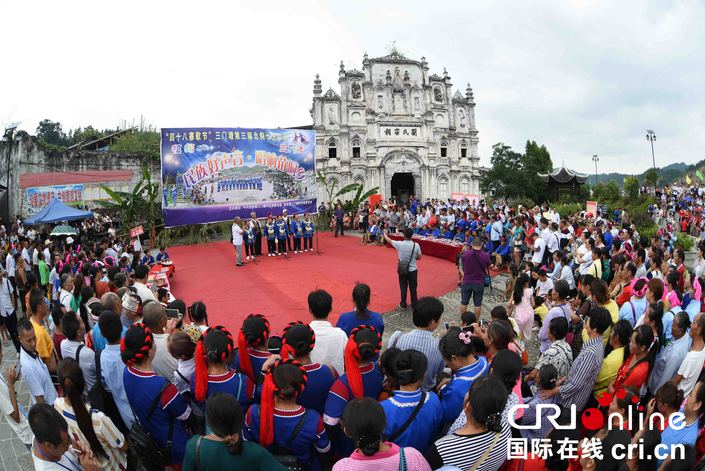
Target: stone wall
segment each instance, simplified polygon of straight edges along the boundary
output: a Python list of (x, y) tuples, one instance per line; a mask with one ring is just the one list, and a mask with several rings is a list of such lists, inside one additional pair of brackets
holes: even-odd
[[(50, 150), (38, 142), (36, 138), (25, 133), (18, 133), (10, 149), (10, 166), (8, 192), (0, 192), (0, 213), (5, 221), (8, 221), (7, 206), (7, 199), (9, 195), (10, 215), (27, 215), (27, 188), (31, 187), (78, 183), (84, 184), (84, 192), (88, 206), (92, 208), (97, 206), (94, 198), (107, 198), (98, 185), (104, 184), (112, 189), (123, 191), (131, 189), (140, 178), (143, 163), (147, 163), (154, 180), (160, 180), (160, 161), (147, 161), (143, 156), (104, 152), (74, 151), (76, 152)], [(7, 186), (8, 152), (8, 142), (3, 140), (0, 144), (0, 185)]]

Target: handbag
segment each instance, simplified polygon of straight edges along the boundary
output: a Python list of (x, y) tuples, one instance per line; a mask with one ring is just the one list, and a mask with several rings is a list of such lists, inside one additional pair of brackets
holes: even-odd
[[(174, 418), (169, 413), (169, 429), (167, 441), (165, 447), (161, 447), (143, 425), (141, 425), (134, 410), (130, 404), (135, 420), (128, 435), (128, 440), (131, 450), (141, 463), (142, 466), (149, 471), (164, 470), (166, 466), (171, 460), (171, 453), (174, 422)], [(165, 383), (151, 404), (145, 422), (149, 421), (155, 411), (161, 397), (163, 393), (169, 385), (169, 381), (165, 380)]]
[(422, 391), (420, 399), (418, 405), (414, 409), (412, 413), (403, 425), (393, 434), (388, 438), (388, 441), (393, 442), (399, 438), (406, 430), (411, 424), (418, 414), (422, 408), (425, 402), (426, 396), (426, 392)]
[[(114, 424), (124, 435), (128, 435), (129, 431), (121, 416), (114, 399), (113, 395), (106, 390), (102, 383), (102, 372), (100, 360), (101, 354), (101, 350), (97, 350), (94, 357), (95, 361), (96, 380), (94, 384), (87, 394), (89, 402), (92, 408), (102, 412), (112, 420)], [(81, 345), (77, 348), (76, 355), (76, 361), (78, 362), (80, 352), (83, 345)]]
[(412, 248), (408, 261), (405, 261), (401, 260), (398, 262), (397, 273), (401, 275), (408, 275), (410, 271), (410, 269), (409, 271), (411, 261), (415, 251), (416, 243), (411, 242), (413, 244)]
[(276, 447), (272, 454), (278, 462), (290, 470), (295, 471), (304, 471), (308, 469), (308, 465), (299, 462), (297, 457), (291, 453), (290, 448), (292, 443), (303, 427), (307, 415), (310, 411), (306, 410), (297, 424), (287, 441), (285, 447)]

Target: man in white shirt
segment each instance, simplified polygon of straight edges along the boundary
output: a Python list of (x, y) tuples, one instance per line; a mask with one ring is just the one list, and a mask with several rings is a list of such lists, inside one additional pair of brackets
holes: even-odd
[(20, 350), (20, 344), (17, 329), (17, 314), (14, 306), (15, 302), (15, 294), (13, 291), (11, 283), (5, 271), (0, 268), (0, 320), (5, 326), (9, 334), (18, 353)]
[(153, 368), (156, 373), (172, 382), (173, 380), (174, 372), (177, 368), (179, 362), (169, 353), (168, 346), (169, 335), (166, 331), (167, 321), (166, 311), (160, 303), (148, 303), (143, 310), (143, 322), (151, 331), (153, 335), (156, 351), (152, 363)]
[[(27, 412), (23, 407), (18, 404), (16, 393), (15, 385), (19, 377), (15, 365), (9, 365), (4, 376), (0, 375), (0, 409), (5, 417), (5, 420), (18, 437), (27, 447), (31, 446), (33, 439), (33, 435), (29, 427), (27, 419)], [(0, 347), (0, 363), (2, 363), (2, 350)]]
[(242, 259), (243, 237), (243, 230), (242, 230), (240, 217), (235, 217), (231, 230), (232, 230), (232, 243), (235, 249), (236, 255), (236, 266), (240, 267), (244, 265)]
[(46, 403), (52, 405), (57, 397), (57, 393), (55, 389), (47, 366), (40, 357), (36, 349), (36, 338), (33, 325), (28, 318), (21, 318), (18, 323), (18, 329), (21, 346), (20, 357), (21, 372), (30, 393), (32, 403)]
[(21, 255), (25, 262), (25, 269), (30, 270), (31, 270), (32, 264), (32, 260), (30, 256), (29, 249), (28, 250), (29, 243), (26, 239), (21, 242), (22, 247), (21, 254)]
[(52, 262), (54, 262), (51, 256), (51, 253), (49, 249), (51, 242), (48, 238), (44, 243), (45, 245), (44, 250), (43, 248), (44, 258), (45, 262), (51, 267), (54, 263)]
[(102, 468), (101, 464), (94, 455), (88, 444), (80, 441), (75, 441), (72, 448), (72, 439), (68, 432), (68, 424), (60, 412), (53, 407), (46, 404), (37, 404), (30, 409), (28, 416), (29, 426), (35, 437), (31, 451), (35, 471), (57, 470), (62, 471), (96, 471)]
[[(5, 268), (7, 272), (8, 277), (12, 287), (12, 291), (16, 296), (16, 290), (15, 275), (16, 265), (13, 254), (10, 251), (7, 255), (5, 263)], [(16, 306), (16, 299), (13, 299), (13, 306)]]
[(146, 282), (149, 274), (149, 268), (145, 265), (141, 264), (134, 267), (134, 273), (133, 277), (135, 281), (133, 286), (136, 290), (136, 294), (141, 298), (143, 305), (147, 300), (157, 301), (155, 296), (151, 289), (146, 286)]
[(84, 344), (82, 340), (84, 332), (83, 323), (77, 316), (69, 314), (65, 314), (61, 321), (61, 326), (62, 332), (66, 338), (60, 342), (61, 358), (71, 358), (78, 361), (80, 369), (82, 370), (85, 382), (85, 391), (87, 392), (91, 390), (96, 380), (96, 375), (95, 352)]
[(314, 332), (316, 337), (315, 345), (310, 355), (312, 361), (323, 365), (327, 364), (333, 366), (341, 376), (345, 371), (344, 364), (344, 351), (348, 340), (347, 336), (343, 330), (333, 326), (328, 320), (328, 316), (332, 310), (332, 298), (330, 294), (323, 290), (316, 290), (308, 294), (308, 304), (310, 313), (313, 315), (314, 319), (309, 325)]
[(549, 226), (549, 232), (548, 237), (546, 243), (548, 252), (552, 255), (559, 250), (560, 246), (560, 237), (558, 229), (558, 225), (555, 223), (551, 223)]
[(543, 259), (546, 248), (546, 241), (535, 233), (531, 235), (530, 241), (533, 248), (533, 253), (531, 261), (537, 266), (541, 264)]

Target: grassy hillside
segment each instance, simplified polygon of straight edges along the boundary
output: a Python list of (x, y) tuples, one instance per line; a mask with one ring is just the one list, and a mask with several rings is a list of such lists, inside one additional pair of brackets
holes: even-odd
[[(670, 184), (684, 178), (686, 174), (691, 174), (691, 178), (693, 178), (692, 174), (698, 169), (702, 169), (705, 165), (705, 160), (702, 160), (693, 165), (688, 165), (682, 162), (671, 164), (665, 167), (657, 169), (659, 173), (659, 185)], [(632, 174), (614, 173), (609, 173), (605, 174), (598, 174), (598, 183), (606, 183), (613, 181), (622, 186), (625, 177), (632, 176)], [(589, 181), (592, 186), (595, 180), (594, 174), (591, 174)], [(643, 182), (644, 173), (636, 175)]]

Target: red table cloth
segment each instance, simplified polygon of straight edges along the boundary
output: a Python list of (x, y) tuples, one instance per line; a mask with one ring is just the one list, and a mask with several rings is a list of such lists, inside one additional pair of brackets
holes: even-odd
[[(426, 255), (445, 259), (455, 263), (457, 254), (461, 253), (462, 245), (454, 245), (438, 242), (431, 240), (414, 237), (412, 240), (416, 243), (418, 243), (421, 249), (422, 255)], [(388, 234), (391, 239), (400, 241), (404, 239), (403, 236), (396, 234)]]
[(155, 263), (150, 269), (148, 276), (147, 285), (149, 286), (156, 281), (158, 275), (162, 274), (166, 274), (166, 279), (164, 285), (165, 288), (170, 289), (170, 284), (169, 280), (173, 275), (175, 271), (175, 267), (173, 263), (167, 265), (163, 265), (160, 263)]

